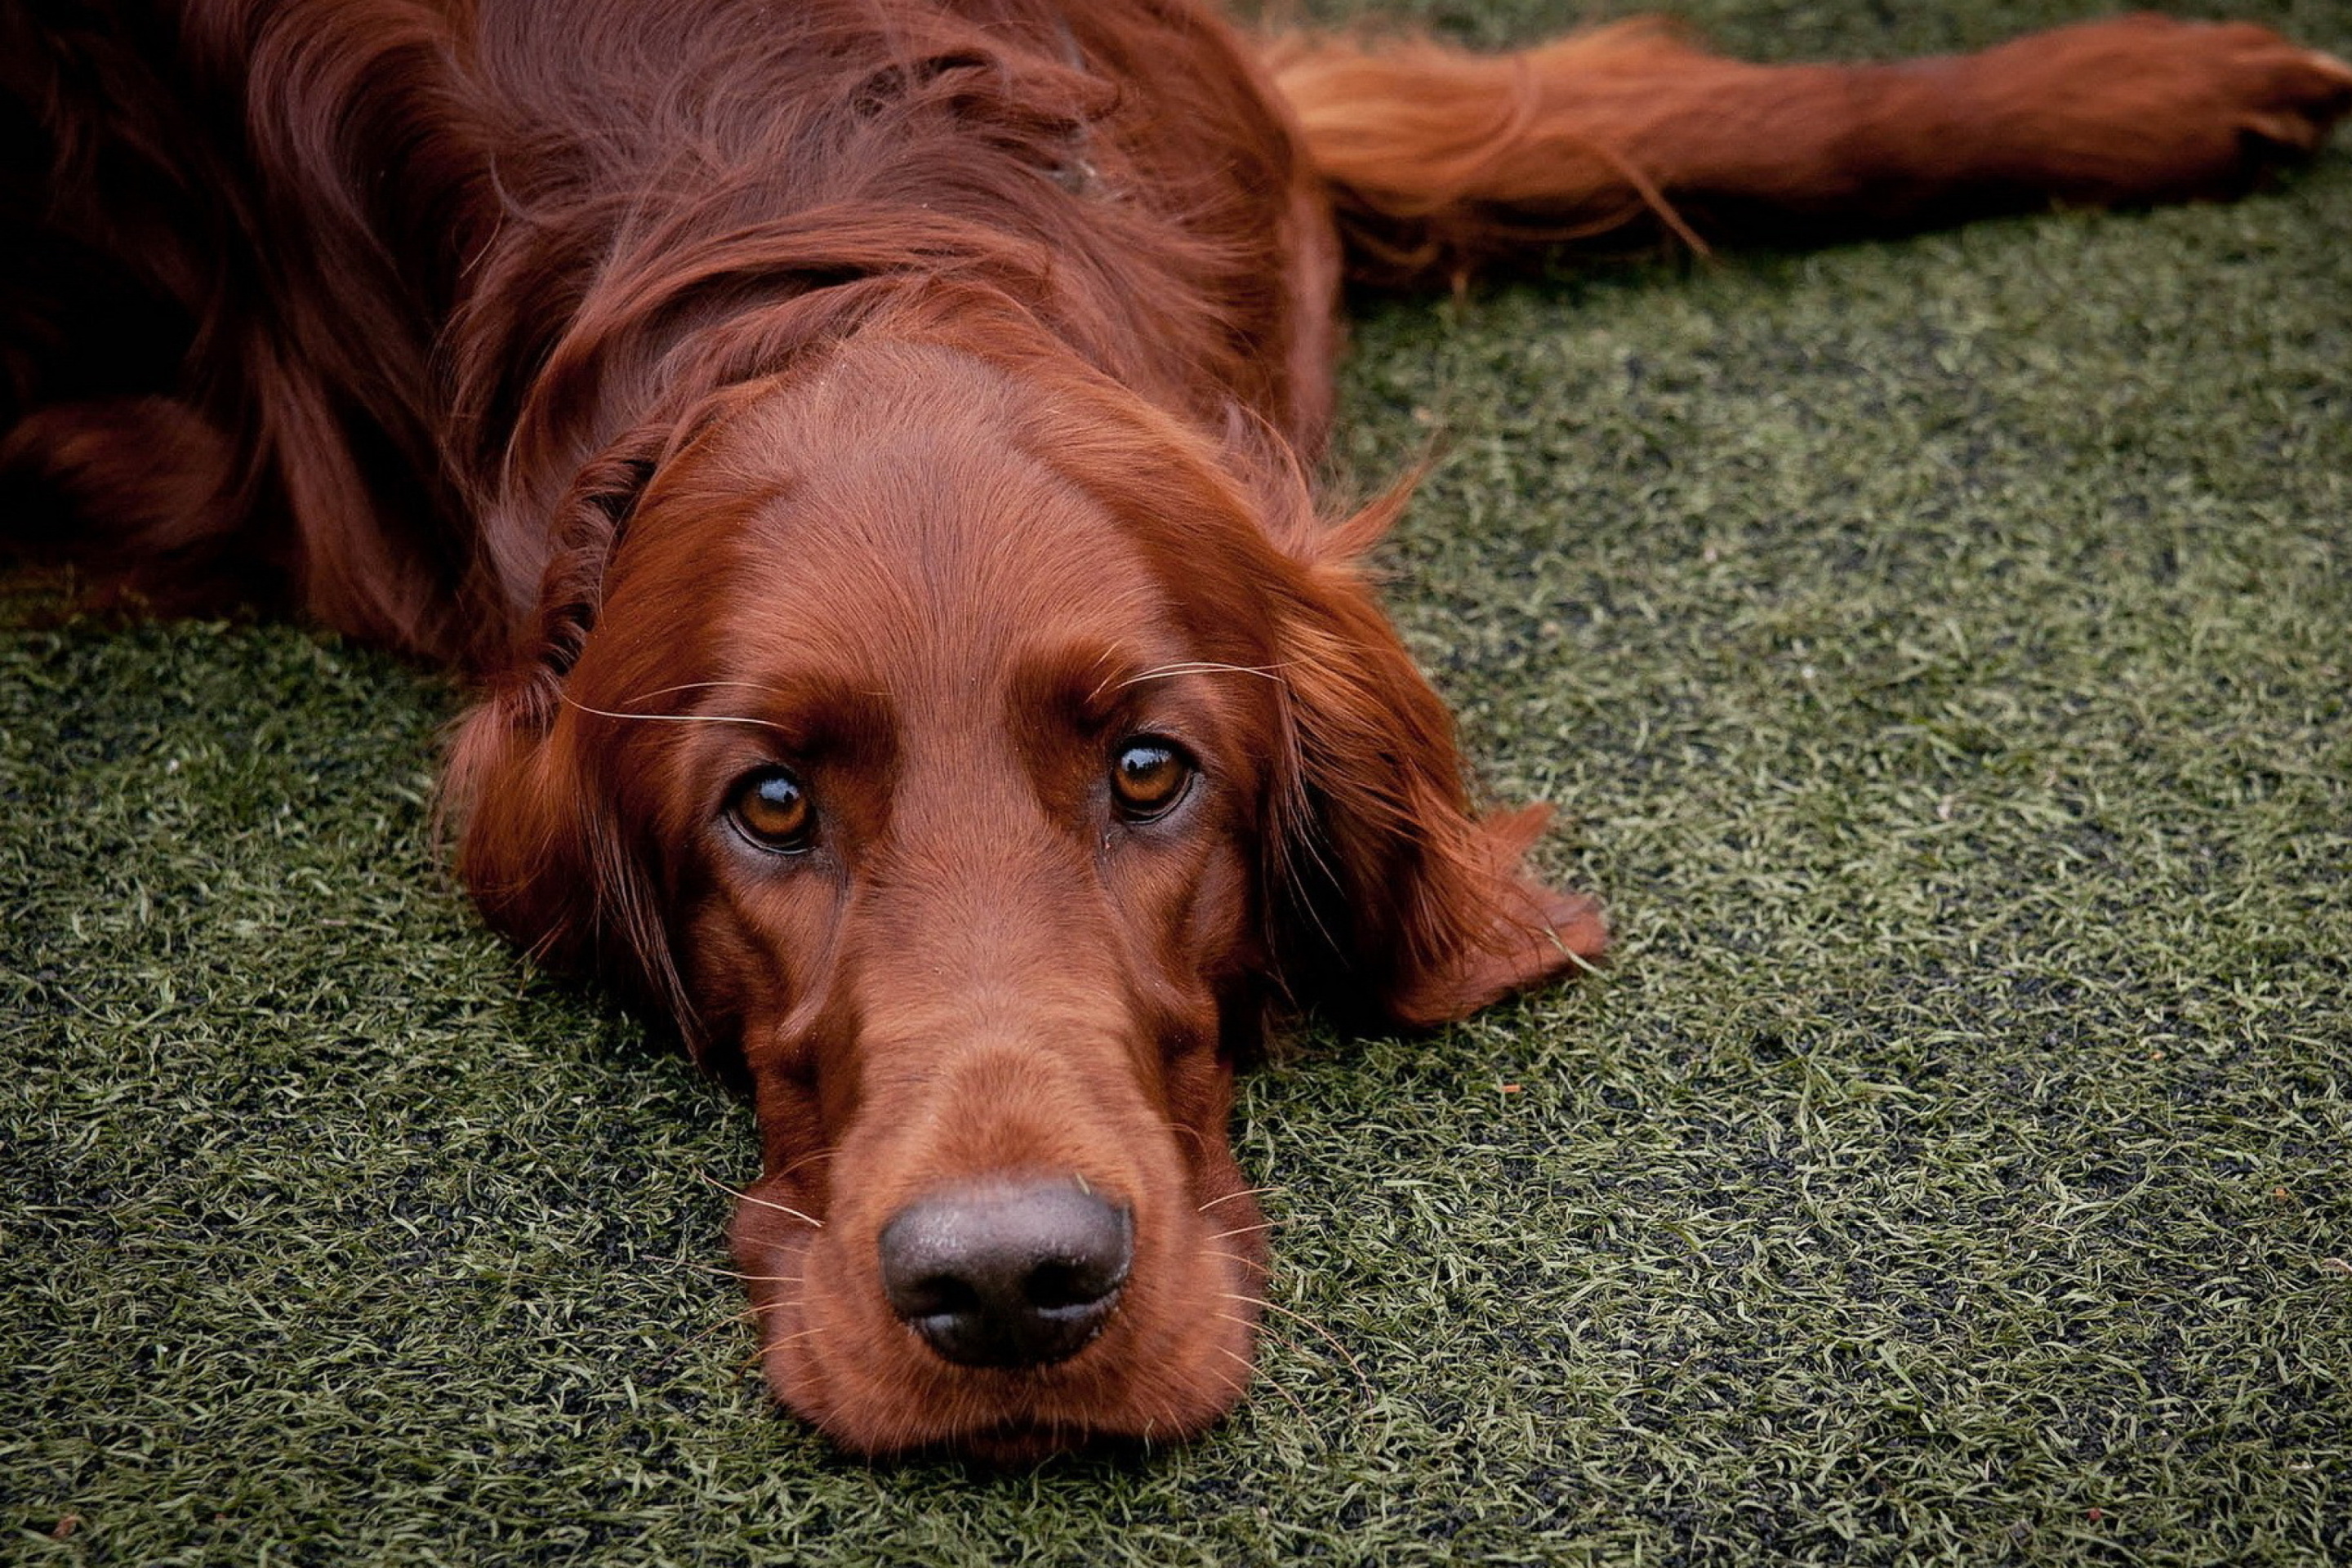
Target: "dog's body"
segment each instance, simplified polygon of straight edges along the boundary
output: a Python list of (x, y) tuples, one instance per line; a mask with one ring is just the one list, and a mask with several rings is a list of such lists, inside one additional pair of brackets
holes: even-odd
[(1446, 721), (1354, 571), (1387, 509), (1325, 525), (1300, 479), (1324, 438), (1339, 278), (1439, 283), (1519, 247), (1608, 233), (1815, 237), (2036, 205), (2231, 195), (2276, 150), (2308, 150), (2352, 100), (2352, 72), (2261, 31), (2122, 18), (1913, 67), (1758, 68), (1711, 58), (1655, 26), (1618, 27), (1498, 61), (1423, 45), (1246, 39), (1184, 0), (466, 5), (459, 0), (127, 0), (0, 8), (1, 205), (26, 242), (0, 268), (9, 464), (62, 502), (26, 542), (92, 561), (167, 604), (226, 584), (486, 679), (450, 763), (463, 876), (493, 924), (535, 952), (603, 975), (751, 1082), (765, 1165), (734, 1229), (779, 1396), (854, 1447), (1026, 1454), (1096, 1436), (1178, 1437), (1213, 1421), (1245, 1382), (1263, 1229), (1224, 1140), (1232, 1077), (1276, 996), (1412, 1026), (1448, 1020), (1599, 954), (1598, 915), (1519, 871), (1539, 815), (1474, 816)]

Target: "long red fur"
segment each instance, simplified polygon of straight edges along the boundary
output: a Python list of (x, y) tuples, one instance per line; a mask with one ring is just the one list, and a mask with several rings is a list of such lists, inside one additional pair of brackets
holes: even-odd
[[(862, 1452), (942, 1446), (1010, 1459), (1104, 1436), (1166, 1440), (1203, 1430), (1245, 1384), (1265, 1230), (1225, 1137), (1234, 1079), (1276, 1004), (1318, 1005), (1374, 1025), (1432, 1026), (1590, 963), (1605, 941), (1598, 910), (1522, 868), (1543, 812), (1476, 812), (1445, 711), (1386, 622), (1359, 565), (1403, 497), (1331, 521), (1307, 482), (1325, 437), (1340, 280), (1429, 287), (1544, 247), (1832, 237), (2040, 205), (2224, 196), (2320, 139), (2352, 101), (2352, 70), (2258, 29), (2120, 17), (1961, 58), (1885, 66), (1759, 67), (1713, 57), (1664, 24), (1633, 22), (1495, 57), (1415, 37), (1243, 37), (1194, 0), (17, 0), (0, 13), (0, 215), (21, 241), (0, 262), (0, 414), (11, 537), (164, 607), (237, 595), (470, 674), (481, 687), (447, 764), (459, 871), (489, 922), (540, 957), (600, 976), (750, 1085), (764, 1167), (733, 1227), (778, 1397)], [(1131, 1212), (1136, 1260), (1109, 1327), (1067, 1362), (1012, 1372), (950, 1366), (882, 1305), (873, 1257), (881, 1227), (925, 1194), (1011, 1173), (1076, 1181)], [(1162, 823), (1122, 817), (1105, 792), (1106, 746), (1139, 733), (1181, 739), (1192, 790)], [(788, 763), (817, 800), (819, 836), (781, 858), (746, 846), (726, 792)]]

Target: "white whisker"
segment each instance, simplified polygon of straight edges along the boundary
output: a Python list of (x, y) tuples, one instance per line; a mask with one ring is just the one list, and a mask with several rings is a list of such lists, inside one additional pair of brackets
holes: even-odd
[(705, 680), (656, 689), (639, 694), (629, 700), (641, 701), (696, 690), (727, 689), (752, 690), (776, 696), (788, 695), (781, 689), (762, 683), (739, 680)]
[(740, 1200), (779, 1212), (803, 1221), (816, 1228), (824, 1229), (824, 1222), (790, 1206), (755, 1196), (730, 1187), (706, 1173), (698, 1173), (703, 1180), (721, 1191)]
[(764, 1276), (744, 1274), (736, 1270), (688, 1261), (681, 1263), (681, 1267), (719, 1277), (743, 1282), (763, 1282), (801, 1283), (801, 1277)]
[(767, 729), (782, 733), (790, 733), (785, 726), (769, 721), (747, 717), (719, 715), (625, 712), (594, 708), (562, 693), (561, 701), (579, 711), (609, 719), (622, 721), (729, 724)]
[(1154, 668), (1116, 682), (1116, 688), (1120, 689), (1151, 680), (1168, 679), (1188, 674), (1228, 673), (1255, 675), (1271, 680), (1281, 680), (1277, 671), (1289, 668), (1288, 662), (1263, 667), (1247, 667), (1213, 661), (1182, 661)]
[(1360, 1365), (1343, 1342), (1318, 1322), (1290, 1309), (1260, 1297), (1235, 1294), (1224, 1293), (1225, 1300), (1255, 1306), (1262, 1310), (1277, 1313), (1314, 1332), (1333, 1347), (1353, 1373), (1368, 1396), (1372, 1393), (1372, 1385)]

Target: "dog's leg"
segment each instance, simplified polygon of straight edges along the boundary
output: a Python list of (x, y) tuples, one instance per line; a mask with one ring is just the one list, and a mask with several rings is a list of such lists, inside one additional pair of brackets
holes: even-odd
[(1381, 46), (1311, 36), (1269, 42), (1265, 59), (1332, 191), (1359, 273), (1376, 281), (1423, 282), (1455, 278), (1507, 250), (1606, 237), (1811, 240), (1920, 226), (2055, 202), (2100, 205), (2234, 196), (2272, 162), (2315, 149), (2352, 103), (2352, 68), (2251, 25), (2200, 25), (2136, 15), (2029, 36), (1979, 54), (1884, 65), (1755, 66), (1707, 55), (1659, 21), (1623, 23), (1510, 56), (1479, 56), (1419, 38)]

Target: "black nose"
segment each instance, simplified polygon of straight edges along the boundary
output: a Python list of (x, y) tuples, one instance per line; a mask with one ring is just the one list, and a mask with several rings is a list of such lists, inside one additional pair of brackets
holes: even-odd
[(1068, 1358), (1093, 1339), (1109, 1317), (1133, 1258), (1129, 1211), (1066, 1182), (950, 1188), (917, 1200), (894, 1215), (881, 1232), (878, 1247), (884, 1289), (893, 1310), (946, 1359), (968, 1365), (1006, 1367), (1044, 1365)]

